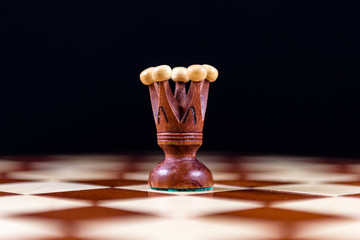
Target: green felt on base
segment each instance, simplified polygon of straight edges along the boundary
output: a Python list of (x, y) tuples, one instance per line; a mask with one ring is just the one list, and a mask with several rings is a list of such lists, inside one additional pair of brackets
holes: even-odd
[(212, 189), (214, 187), (198, 188), (186, 188), (182, 189), (170, 188), (158, 188), (150, 187), (151, 189), (156, 190), (162, 191), (177, 192), (177, 191), (182, 192), (199, 191), (207, 191)]

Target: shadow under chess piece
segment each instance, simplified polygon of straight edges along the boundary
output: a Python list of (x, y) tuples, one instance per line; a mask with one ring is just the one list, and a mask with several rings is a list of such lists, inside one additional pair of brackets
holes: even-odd
[[(165, 159), (153, 168), (149, 177), (149, 184), (152, 189), (171, 191), (198, 191), (211, 189), (213, 185), (213, 178), (209, 169), (203, 164), (196, 159), (196, 152), (202, 144), (202, 134), (207, 103), (208, 94), (210, 82), (214, 82), (218, 76), (218, 71), (213, 67), (209, 65), (192, 65), (187, 68), (181, 67), (177, 67), (172, 70), (168, 65), (162, 65), (157, 67), (145, 69), (140, 75), (140, 79), (142, 83), (149, 86), (152, 108), (156, 125), (158, 144), (163, 150), (165, 154)], [(168, 81), (171, 77), (176, 82), (174, 95), (171, 89)], [(186, 82), (191, 81), (189, 89), (186, 94)]]

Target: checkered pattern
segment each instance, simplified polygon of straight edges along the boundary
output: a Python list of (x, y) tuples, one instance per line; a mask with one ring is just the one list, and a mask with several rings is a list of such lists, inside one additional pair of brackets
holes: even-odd
[(151, 190), (146, 181), (150, 169), (163, 157), (159, 156), (60, 156), (16, 158), (4, 158), (0, 160), (0, 240), (85, 240), (156, 239), (233, 240), (237, 239), (256, 240), (360, 240), (360, 162), (319, 158), (214, 156), (199, 155), (199, 159), (211, 169), (216, 183), (213, 190), (204, 192), (166, 192)]

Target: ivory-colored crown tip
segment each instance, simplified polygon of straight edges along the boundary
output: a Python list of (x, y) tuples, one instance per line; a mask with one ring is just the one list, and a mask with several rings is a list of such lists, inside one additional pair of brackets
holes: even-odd
[(174, 67), (172, 71), (172, 75), (171, 77), (173, 81), (178, 82), (185, 82), (185, 83), (189, 81), (188, 71), (187, 68), (183, 67)]
[(189, 79), (196, 82), (197, 81), (201, 81), (205, 79), (207, 75), (207, 71), (206, 68), (201, 65), (197, 64), (196, 64), (188, 67), (188, 71)]
[(155, 82), (155, 81), (152, 74), (154, 67), (150, 67), (144, 70), (140, 73), (140, 78), (141, 82), (145, 85), (149, 85)]
[(210, 65), (206, 64), (201, 65), (207, 70), (207, 74), (206, 79), (210, 82), (214, 82), (218, 77), (218, 70), (214, 67)]
[(172, 74), (172, 70), (170, 66), (166, 65), (161, 65), (156, 67), (155, 67), (152, 72), (152, 74), (154, 81), (160, 82), (161, 81), (165, 81), (170, 79)]

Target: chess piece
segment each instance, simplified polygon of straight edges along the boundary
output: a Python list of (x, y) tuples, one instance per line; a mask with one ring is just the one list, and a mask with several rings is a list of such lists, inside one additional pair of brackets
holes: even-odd
[[(149, 86), (152, 108), (157, 131), (158, 144), (163, 150), (165, 154), (165, 159), (153, 168), (149, 177), (149, 184), (152, 189), (172, 191), (198, 191), (211, 189), (213, 185), (213, 178), (209, 169), (203, 164), (196, 159), (196, 152), (202, 144), (204, 119), (206, 110), (209, 86), (210, 82), (214, 82), (218, 76), (218, 71), (213, 67), (209, 65), (192, 65), (187, 68), (183, 67), (176, 67), (173, 69), (166, 65), (154, 67), (146, 68), (140, 75), (140, 79), (142, 83)], [(170, 77), (175, 83), (175, 88), (174, 95), (169, 84)], [(191, 80), (189, 89), (186, 93), (186, 83)]]

